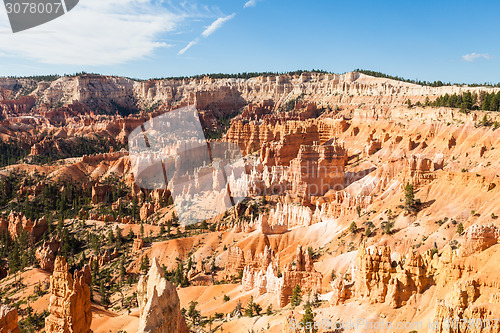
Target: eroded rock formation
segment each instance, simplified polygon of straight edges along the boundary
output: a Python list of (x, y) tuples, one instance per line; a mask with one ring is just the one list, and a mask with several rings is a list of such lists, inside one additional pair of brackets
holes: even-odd
[(137, 289), (137, 296), (139, 307), (140, 317), (138, 333), (187, 333), (188, 331), (184, 318), (181, 313), (180, 308), (180, 303), (175, 286), (170, 283), (164, 276), (164, 272), (157, 262), (155, 257), (153, 258), (151, 266), (147, 275), (140, 277)]
[(293, 263), (285, 266), (280, 277), (279, 257), (275, 256), (271, 248), (266, 246), (264, 253), (255, 256), (251, 261), (247, 263), (243, 272), (242, 285), (245, 291), (257, 289), (259, 294), (271, 293), (276, 295), (278, 306), (283, 307), (290, 302), (293, 290), (298, 284), (302, 291), (321, 292), (321, 281), (322, 277), (321, 273), (315, 271), (311, 256), (299, 244)]
[(43, 234), (48, 228), (47, 220), (43, 217), (33, 222), (33, 221), (22, 214), (17, 212), (11, 211), (7, 218), (0, 217), (0, 232), (4, 231), (8, 231), (10, 237), (14, 239), (18, 237), (22, 232), (27, 232), (29, 239), (35, 242), (39, 240)]
[(21, 333), (18, 324), (18, 314), (17, 310), (6, 305), (0, 305), (0, 333)]
[(53, 274), (50, 278), (50, 301), (49, 310), (50, 314), (45, 320), (45, 331), (48, 333), (89, 333), (92, 320), (89, 285), (91, 281), (90, 269), (87, 265), (80, 271), (76, 271), (73, 276), (68, 270), (68, 266), (64, 257), (57, 257), (54, 264), (54, 270)]
[(40, 268), (49, 272), (53, 272), (54, 268), (54, 263), (60, 247), (60, 241), (54, 238), (49, 241), (44, 241), (41, 247), (38, 248), (35, 253), (35, 256), (38, 261)]

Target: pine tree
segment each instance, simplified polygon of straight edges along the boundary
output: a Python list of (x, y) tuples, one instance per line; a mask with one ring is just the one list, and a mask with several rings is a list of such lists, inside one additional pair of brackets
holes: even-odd
[(140, 269), (141, 271), (145, 276), (148, 272), (150, 267), (150, 263), (148, 255), (145, 255), (142, 259)]
[(414, 189), (413, 185), (408, 182), (404, 189), (405, 195), (405, 205), (407, 210), (413, 210), (415, 205)]
[(125, 256), (122, 256), (120, 262), (120, 275), (121, 281), (124, 281), (125, 279), (126, 274), (125, 263)]
[(194, 323), (196, 324), (200, 318), (200, 313), (197, 309), (196, 311), (196, 306), (198, 303), (194, 301), (191, 301), (187, 312), (187, 316), (191, 318), (193, 322)]
[(317, 330), (318, 329), (314, 327), (314, 319), (315, 315), (313, 311), (312, 310), (311, 305), (308, 301), (305, 306), (305, 312), (301, 320), (302, 327), (304, 327), (305, 332), (316, 332)]
[(255, 304), (253, 300), (253, 296), (252, 295), (248, 303), (246, 308), (245, 309), (245, 315), (249, 317), (253, 317)]
[(301, 289), (299, 285), (296, 285), (294, 289), (293, 290), (291, 300), (291, 306), (294, 307), (299, 306), (302, 300), (301, 295)]

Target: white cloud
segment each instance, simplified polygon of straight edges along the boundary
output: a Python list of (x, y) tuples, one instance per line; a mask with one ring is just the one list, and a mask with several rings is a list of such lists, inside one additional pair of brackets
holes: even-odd
[[(221, 17), (216, 20), (203, 31), (201, 35), (202, 37), (207, 38), (217, 30), (222, 27), (224, 23), (233, 18), (236, 14), (237, 13), (233, 13), (233, 14), (223, 17)], [(200, 41), (200, 36), (187, 44), (187, 46), (182, 49), (178, 52), (178, 56), (184, 54), (187, 50)]]
[(143, 58), (151, 54), (157, 49), (172, 46), (159, 40), (162, 34), (175, 31), (180, 23), (191, 15), (181, 11), (171, 12), (161, 5), (162, 0), (83, 0), (71, 11), (65, 15), (45, 24), (26, 31), (13, 34), (7, 32), (10, 28), (5, 11), (0, 12), (0, 29), (6, 33), (0, 33), (0, 53), (29, 59), (38, 62), (50, 64), (96, 65), (110, 65), (124, 63), (129, 61)]
[(182, 55), (183, 54), (190, 48), (198, 43), (198, 39), (196, 39), (192, 41), (185, 47), (178, 52), (178, 55)]
[(217, 30), (222, 27), (223, 24), (234, 17), (236, 14), (234, 13), (225, 17), (221, 17), (219, 18), (215, 21), (203, 31), (202, 36), (206, 38), (216, 31)]
[(486, 59), (490, 59), (491, 57), (490, 55), (486, 53), (482, 54), (477, 53), (473, 52), (474, 53), (467, 54), (463, 56), (462, 55), (462, 59), (468, 62), (473, 62), (478, 59), (482, 58)]
[(247, 1), (244, 5), (244, 8), (247, 8), (256, 6), (257, 2), (257, 0), (251, 0)]

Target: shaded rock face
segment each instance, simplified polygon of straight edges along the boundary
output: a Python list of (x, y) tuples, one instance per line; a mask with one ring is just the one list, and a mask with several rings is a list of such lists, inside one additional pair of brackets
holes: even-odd
[(290, 162), (289, 177), (292, 193), (296, 193), (303, 197), (318, 196), (322, 196), (330, 190), (342, 190), (344, 183), (344, 169), (347, 162), (347, 152), (343, 146), (337, 144), (327, 145), (315, 145), (301, 145), (298, 152), (297, 157)]
[(391, 265), (390, 251), (388, 247), (384, 247), (380, 250), (375, 248), (372, 253), (366, 250), (364, 246), (359, 249), (357, 258), (356, 259), (356, 266), (357, 270), (355, 276), (354, 282), (355, 280), (356, 295), (359, 297), (368, 297), (372, 301), (378, 303), (383, 303), (387, 294), (387, 287), (391, 278), (391, 274), (395, 272), (394, 268)]
[(140, 277), (137, 289), (137, 295), (139, 307), (140, 317), (138, 333), (187, 333), (188, 331), (185, 321), (180, 310), (180, 301), (175, 286), (166, 280), (164, 271), (158, 264), (154, 257), (150, 269), (147, 275)]
[(18, 315), (17, 310), (6, 305), (0, 305), (0, 333), (21, 333), (21, 332), (18, 326)]
[(228, 276), (237, 275), (239, 271), (245, 269), (245, 260), (243, 252), (241, 248), (237, 246), (230, 246), (227, 251), (227, 257), (224, 270)]
[(329, 303), (333, 306), (339, 305), (352, 296), (352, 283), (346, 283), (343, 275), (339, 275), (331, 284), (332, 290), (332, 295), (329, 300)]
[(54, 238), (49, 241), (44, 241), (43, 245), (36, 250), (35, 255), (41, 269), (51, 272), (53, 272), (55, 259), (60, 247), (60, 241)]
[(110, 194), (113, 188), (109, 185), (101, 184), (96, 184), (96, 185), (92, 187), (92, 189), (91, 200), (92, 204), (97, 204), (103, 202), (106, 198), (106, 196)]
[(89, 333), (92, 320), (90, 296), (90, 290), (89, 286), (91, 278), (90, 270), (89, 266), (85, 266), (81, 271), (77, 271), (73, 274), (69, 273), (66, 261), (63, 257), (57, 257), (54, 264), (54, 272), (50, 279), (50, 293), (51, 291), (49, 310), (50, 314), (45, 320), (45, 329), (47, 333)]
[(344, 172), (348, 157), (346, 149), (332, 138), (346, 130), (348, 125), (344, 119), (308, 119), (304, 121), (290, 121), (278, 124), (253, 122), (244, 124), (240, 121), (234, 121), (223, 140), (238, 144), (244, 155), (259, 151), (262, 165), (248, 170), (248, 183), (250, 192), (258, 194), (266, 193), (270, 194), (289, 193), (307, 200), (313, 196), (321, 196), (331, 190), (341, 190), (344, 185)]
[(140, 218), (141, 220), (145, 220), (155, 211), (154, 206), (152, 203), (146, 202), (148, 203), (144, 203), (140, 210)]

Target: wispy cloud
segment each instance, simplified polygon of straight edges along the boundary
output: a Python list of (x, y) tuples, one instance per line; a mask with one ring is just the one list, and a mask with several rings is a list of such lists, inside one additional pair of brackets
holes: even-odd
[(221, 17), (219, 18), (215, 21), (203, 31), (202, 36), (206, 38), (216, 31), (217, 30), (222, 27), (224, 23), (233, 18), (236, 14), (234, 13), (225, 17)]
[(244, 8), (247, 8), (256, 6), (257, 2), (257, 0), (251, 0), (247, 1), (244, 5)]
[(492, 58), (491, 57), (488, 53), (483, 53), (483, 54), (472, 52), (474, 53), (467, 54), (463, 56), (462, 57), (463, 60), (469, 62), (474, 62), (475, 60), (483, 58), (488, 60)]
[(182, 55), (183, 54), (190, 48), (198, 43), (199, 39), (196, 39), (192, 41), (188, 43), (189, 44), (178, 52), (178, 55)]
[[(172, 11), (165, 7), (162, 0), (86, 0), (81, 2), (72, 11), (57, 19), (41, 26), (17, 34), (5, 33), (0, 34), (0, 53), (29, 59), (37, 62), (50, 64), (91, 65), (111, 65), (123, 63), (143, 58), (150, 55), (157, 49), (172, 46), (160, 40), (163, 34), (170, 32), (175, 32), (181, 23), (190, 17), (190, 13), (178, 10)], [(1, 10), (0, 17), (0, 30), (10, 30), (5, 12)]]
[[(216, 20), (211, 24), (202, 32), (201, 36), (205, 38), (207, 38), (211, 35), (217, 30), (221, 28), (224, 24), (226, 22), (232, 19), (237, 14), (235, 13), (232, 14), (227, 16), (221, 17)], [(197, 38), (187, 44), (187, 46), (182, 49), (178, 52), (178, 56), (183, 54), (190, 48), (194, 45), (195, 45), (200, 41), (200, 37), (197, 37)]]

